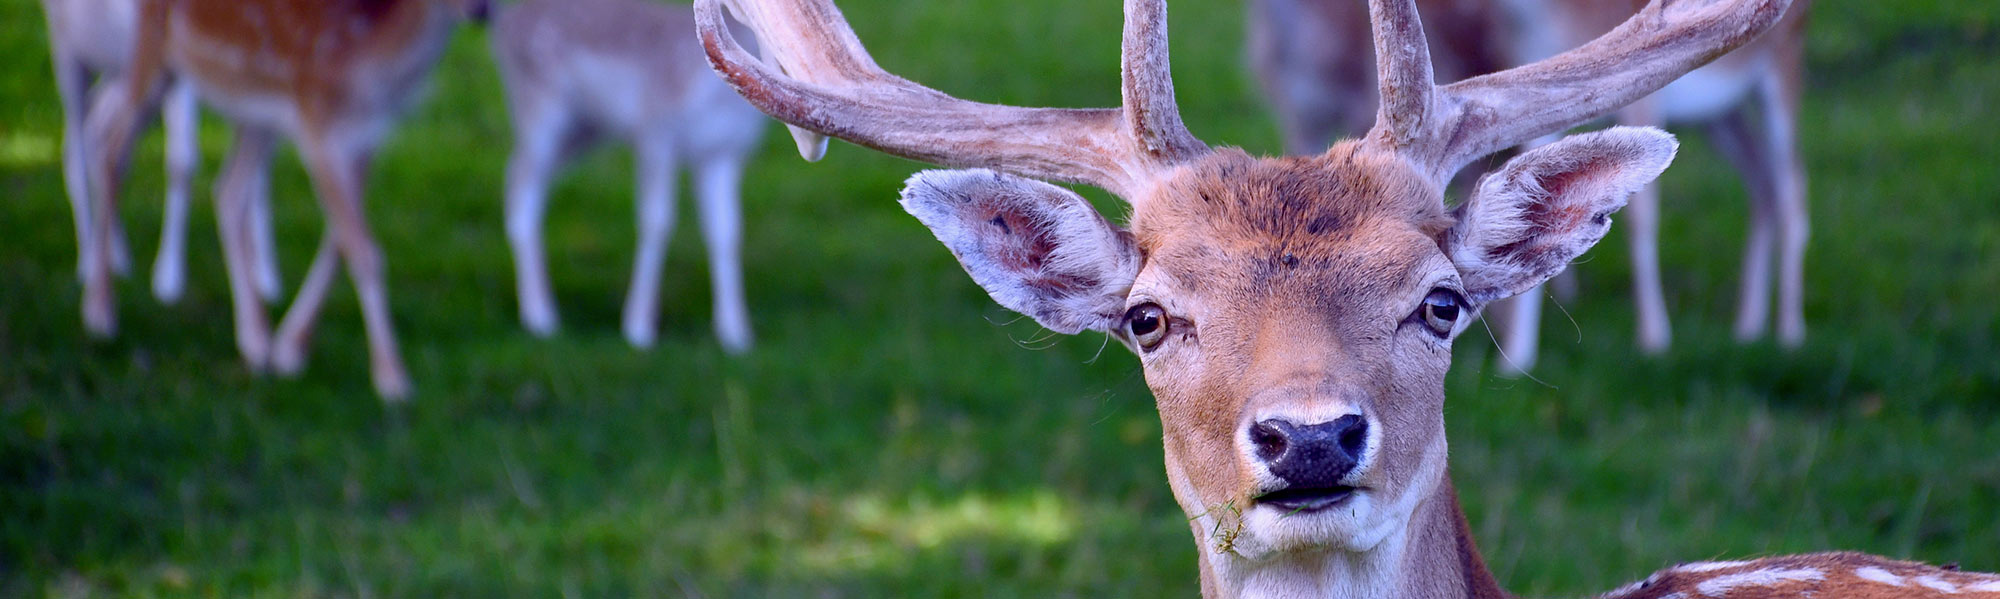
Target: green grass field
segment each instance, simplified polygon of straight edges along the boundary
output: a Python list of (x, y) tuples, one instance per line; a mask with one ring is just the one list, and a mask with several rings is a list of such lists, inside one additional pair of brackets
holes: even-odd
[[(0, 0), (0, 415), (0, 596), (455, 597), (523, 596), (1152, 597), (1196, 594), (1194, 545), (1162, 475), (1159, 423), (1133, 357), (1097, 335), (1055, 339), (986, 299), (927, 231), (893, 204), (902, 179), (921, 166), (837, 143), (823, 164), (802, 163), (775, 126), (747, 182), (745, 264), (759, 347), (740, 359), (723, 356), (710, 333), (706, 264), (688, 207), (669, 259), (661, 346), (647, 353), (627, 348), (616, 329), (633, 242), (630, 154), (611, 150), (581, 161), (554, 191), (548, 242), (566, 329), (550, 341), (518, 329), (500, 204), (508, 125), (482, 31), (461, 31), (426, 100), (381, 154), (368, 189), (371, 221), (388, 256), (391, 300), (418, 393), (408, 405), (385, 407), (369, 390), (359, 313), (344, 281), (336, 290), (303, 378), (277, 381), (248, 375), (234, 351), (224, 276), (207, 201), (194, 209), (189, 296), (173, 307), (152, 300), (144, 275), (157, 239), (160, 149), (157, 133), (139, 149), (124, 213), (139, 267), (120, 287), (121, 336), (93, 343), (80, 327), (71, 227), (59, 173), (60, 121), (37, 4)], [(1592, 595), (1676, 561), (1842, 548), (2000, 571), (2000, 143), (1990, 119), (2000, 93), (2000, 2), (1822, 0), (1815, 8), (1803, 142), (1813, 180), (1807, 345), (1796, 351), (1728, 341), (1745, 207), (1739, 183), (1694, 132), (1665, 180), (1663, 259), (1677, 345), (1659, 359), (1635, 352), (1622, 239), (1615, 232), (1579, 266), (1584, 293), (1547, 317), (1539, 381), (1494, 376), (1491, 343), (1479, 326), (1459, 341), (1448, 393), (1454, 476), (1488, 560), (1506, 587), (1528, 596)], [(954, 94), (992, 102), (1068, 106), (1116, 104), (1118, 3), (841, 1), (886, 68)], [(1278, 137), (1243, 67), (1239, 1), (1174, 3), (1176, 81), (1187, 122), (1204, 140), (1272, 153)], [(300, 167), (285, 153), (274, 178), (285, 272), (295, 285), (322, 227)], [(204, 170), (212, 174), (228, 137), (213, 117), (204, 123)]]

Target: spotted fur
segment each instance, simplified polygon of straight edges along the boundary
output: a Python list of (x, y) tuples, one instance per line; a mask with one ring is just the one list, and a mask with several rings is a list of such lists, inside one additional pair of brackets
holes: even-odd
[(1794, 598), (1845, 599), (2000, 599), (2000, 575), (1964, 571), (1852, 552), (1834, 552), (1783, 556), (1741, 561), (1688, 563), (1664, 569), (1643, 580), (1602, 595), (1600, 599), (1769, 599)]

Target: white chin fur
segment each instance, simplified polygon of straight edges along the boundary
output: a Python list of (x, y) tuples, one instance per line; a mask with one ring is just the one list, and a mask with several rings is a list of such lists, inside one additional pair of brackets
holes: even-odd
[(1243, 514), (1243, 529), (1234, 542), (1234, 551), (1239, 557), (1252, 561), (1262, 561), (1276, 555), (1301, 551), (1328, 550), (1351, 552), (1366, 552), (1375, 548), (1408, 518), (1408, 514), (1385, 513), (1384, 506), (1372, 491), (1358, 491), (1338, 505), (1313, 512), (1299, 512), (1269, 505), (1259, 505)]
[(1243, 528), (1233, 542), (1233, 553), (1239, 558), (1253, 562), (1264, 561), (1293, 552), (1334, 551), (1352, 553), (1367, 553), (1379, 547), (1388, 538), (1406, 529), (1420, 503), (1441, 484), (1445, 468), (1446, 446), (1441, 440), (1425, 450), (1424, 463), (1413, 480), (1404, 482), (1399, 496), (1386, 495), (1378, 488), (1359, 489), (1341, 504), (1311, 513), (1296, 512), (1269, 505), (1257, 504), (1242, 515)]

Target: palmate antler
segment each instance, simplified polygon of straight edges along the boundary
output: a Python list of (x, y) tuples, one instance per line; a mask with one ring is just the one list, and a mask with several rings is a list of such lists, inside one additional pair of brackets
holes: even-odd
[(732, 11), (754, 29), (783, 74), (752, 57), (732, 39), (723, 24), (719, 0), (700, 0), (696, 6), (700, 36), (715, 69), (754, 105), (787, 123), (906, 158), (955, 167), (984, 167), (1036, 178), (1093, 184), (1132, 200), (1147, 181), (1169, 167), (1209, 153), (1209, 148), (1185, 129), (1175, 104), (1167, 54), (1165, 3), (1155, 0), (1127, 0), (1122, 56), (1123, 106), (1117, 109), (1024, 108), (964, 101), (888, 73), (875, 64), (837, 8), (826, 0), (787, 2), (731, 1)]
[[(953, 167), (985, 167), (1030, 177), (1098, 185), (1134, 202), (1152, 180), (1173, 166), (1209, 154), (1209, 148), (1187, 131), (1178, 113), (1168, 66), (1165, 0), (1126, 0), (1122, 53), (1123, 107), (1114, 109), (1025, 108), (964, 101), (892, 75), (875, 64), (831, 0), (697, 0), (699, 33), (715, 69), (758, 108), (792, 125), (907, 158)], [(1790, 0), (1654, 0), (1624, 24), (1586, 45), (1536, 63), (1439, 87), (1434, 83), (1430, 59), (1413, 0), (1370, 0), (1382, 94), (1377, 123), (1366, 139), (1399, 152), (1438, 182), (1478, 157), (1592, 119), (1649, 94), (1687, 72), (1749, 41), (1779, 20)], [(723, 1), (757, 32), (777, 68), (753, 58), (728, 35), (720, 8)]]

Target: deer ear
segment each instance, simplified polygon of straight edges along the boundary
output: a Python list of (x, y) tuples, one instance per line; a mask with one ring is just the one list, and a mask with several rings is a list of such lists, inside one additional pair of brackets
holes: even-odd
[(1111, 331), (1122, 317), (1125, 299), (1142, 263), (1132, 234), (1107, 222), (1083, 197), (1056, 185), (981, 169), (923, 171), (909, 178), (902, 193), (901, 205), (923, 223), (957, 257), (968, 274), (1001, 305), (1029, 316), (1050, 330), (1070, 335), (1084, 330)]
[(1615, 127), (1606, 130), (1572, 136), (1523, 153), (1480, 180), (1472, 196), (1455, 210), (1456, 223), (1447, 232), (1441, 245), (1460, 272), (1469, 302), (1479, 305), (1521, 293), (1557, 274), (1572, 260), (1599, 241), (1610, 228), (1610, 214), (1623, 207), (1630, 195), (1657, 178), (1674, 158), (1678, 143), (1668, 133), (1651, 127)]

